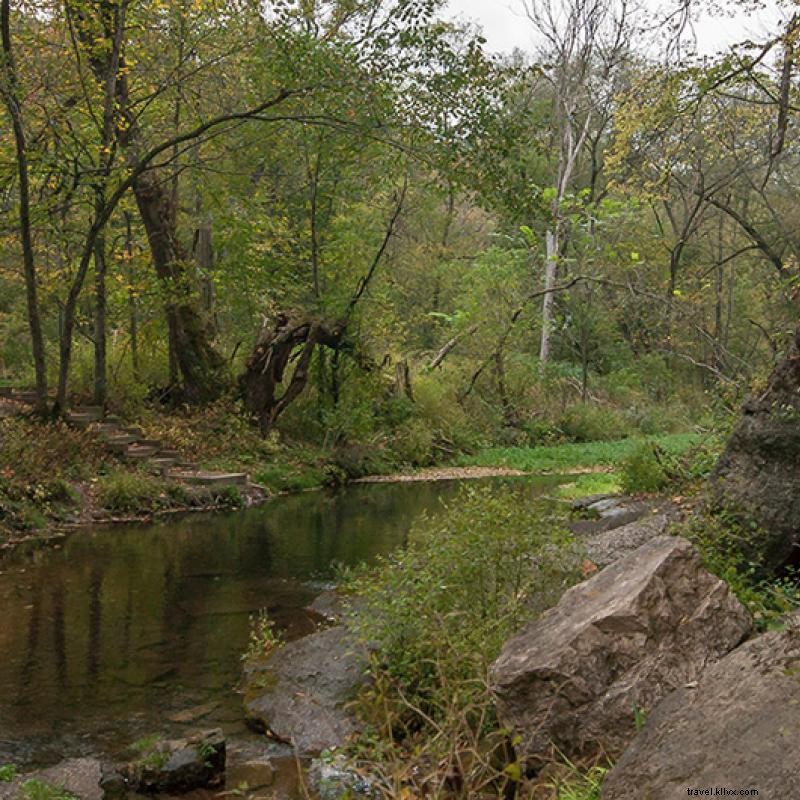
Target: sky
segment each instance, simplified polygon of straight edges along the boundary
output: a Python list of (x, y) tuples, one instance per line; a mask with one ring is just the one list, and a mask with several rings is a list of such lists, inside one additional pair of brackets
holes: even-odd
[[(450, 14), (474, 20), (481, 26), (489, 49), (496, 51), (510, 51), (516, 47), (529, 51), (533, 49), (535, 44), (530, 24), (522, 12), (522, 0), (449, 0)], [(787, 10), (781, 11), (774, 2), (767, 0), (765, 9), (754, 13), (738, 13), (735, 17), (727, 18), (706, 16), (696, 22), (694, 28), (697, 40), (697, 49), (700, 54), (711, 55), (722, 50), (727, 50), (732, 44), (749, 38), (757, 41), (775, 33), (779, 29), (780, 21), (788, 16)]]

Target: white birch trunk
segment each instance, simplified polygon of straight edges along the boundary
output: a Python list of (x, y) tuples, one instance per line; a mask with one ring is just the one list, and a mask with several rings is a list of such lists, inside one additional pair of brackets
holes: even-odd
[(543, 375), (550, 357), (552, 332), (553, 328), (553, 310), (554, 294), (553, 289), (556, 283), (558, 262), (558, 237), (555, 231), (549, 229), (546, 234), (545, 293), (543, 297), (541, 341), (540, 350), (540, 374)]

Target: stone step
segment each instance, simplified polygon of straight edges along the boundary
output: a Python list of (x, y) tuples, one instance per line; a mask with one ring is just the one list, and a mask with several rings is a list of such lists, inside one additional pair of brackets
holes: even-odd
[(111, 450), (118, 453), (123, 454), (127, 451), (129, 445), (136, 444), (138, 440), (137, 438), (129, 435), (123, 435), (106, 438), (106, 446)]
[(11, 398), (20, 402), (32, 404), (36, 402), (36, 392), (33, 390), (26, 390), (12, 389)]
[(0, 398), (6, 399), (12, 397), (14, 391), (13, 387), (4, 386), (0, 386)]
[(180, 452), (176, 450), (166, 448), (168, 449), (161, 449), (158, 456), (165, 458), (172, 458), (176, 460), (176, 461), (180, 459)]
[(138, 444), (144, 446), (151, 447), (155, 448), (160, 451), (162, 443), (161, 440), (139, 438)]
[(67, 422), (74, 425), (82, 425), (87, 426), (102, 419), (102, 413), (93, 411), (87, 412), (71, 411), (66, 416)]
[(138, 443), (129, 446), (123, 453), (123, 457), (127, 460), (132, 461), (139, 461), (148, 459), (157, 454), (158, 450), (156, 447), (142, 446)]
[(248, 483), (248, 477), (247, 473), (217, 473), (198, 471), (186, 471), (182, 469), (173, 469), (168, 472), (167, 476), (173, 478), (195, 485), (210, 486), (222, 486), (227, 485), (246, 486)]
[(83, 405), (81, 406), (76, 406), (71, 409), (71, 413), (84, 414), (96, 414), (101, 418), (103, 414), (103, 407), (96, 405)]
[(149, 459), (149, 464), (161, 469), (167, 467), (173, 467), (176, 463), (176, 459), (171, 457), (164, 457), (159, 453), (157, 453)]
[(120, 428), (119, 424), (113, 422), (101, 421), (96, 423), (91, 427), (94, 431), (102, 435), (128, 435), (124, 429)]
[(140, 437), (144, 437), (144, 432), (142, 428), (137, 426), (127, 426), (122, 428), (123, 431), (128, 434), (133, 435)]
[(171, 458), (163, 458), (158, 455), (147, 460), (146, 465), (149, 470), (158, 474), (164, 477), (169, 477), (169, 471), (176, 464), (175, 459)]

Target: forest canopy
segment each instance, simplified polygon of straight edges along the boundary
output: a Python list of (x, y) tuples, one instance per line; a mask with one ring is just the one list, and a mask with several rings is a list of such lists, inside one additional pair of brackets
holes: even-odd
[(201, 406), (231, 397), (265, 436), (275, 429), (318, 442), (367, 442), (383, 432), (412, 443), (405, 460), (423, 462), (481, 441), (532, 443), (563, 437), (581, 440), (677, 430), (735, 405), (785, 351), (796, 322), (798, 152), (794, 145), (797, 18), (765, 41), (744, 43), (716, 59), (692, 59), (683, 43), (693, 7), (681, 3), (659, 15), (613, 0), (529, 0), (520, 6), (540, 49), (506, 56), (490, 54), (478, 29), (448, 20), (437, 0), (341, 0), (250, 2), (131, 0), (2, 2), (0, 82), (0, 380), (36, 390), (39, 413), (58, 415), (83, 401), (136, 418), (147, 407)]

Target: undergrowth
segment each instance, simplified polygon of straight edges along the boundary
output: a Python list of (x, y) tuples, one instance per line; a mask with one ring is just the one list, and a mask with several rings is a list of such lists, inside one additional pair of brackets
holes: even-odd
[(524, 502), (512, 492), (502, 494), (469, 486), (435, 519), (423, 518), (412, 530), (407, 547), (380, 562), (376, 569), (363, 569), (345, 574), (345, 590), (358, 598), (359, 611), (354, 626), (361, 639), (370, 644), (372, 682), (356, 703), (367, 728), (350, 755), (380, 777), (390, 797), (400, 797), (404, 788), (430, 798), (443, 796), (457, 787), (466, 797), (499, 790), (520, 778), (520, 768), (513, 755), (508, 732), (499, 727), (488, 685), (488, 671), (505, 641), (524, 623), (555, 603), (566, 588), (578, 579), (579, 555), (568, 532), (549, 504)]

